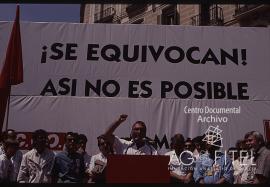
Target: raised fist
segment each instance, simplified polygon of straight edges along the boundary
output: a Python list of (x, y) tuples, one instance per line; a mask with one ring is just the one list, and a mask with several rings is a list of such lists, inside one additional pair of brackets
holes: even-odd
[(118, 121), (122, 123), (123, 122), (127, 119), (128, 115), (125, 114), (121, 114), (118, 120)]

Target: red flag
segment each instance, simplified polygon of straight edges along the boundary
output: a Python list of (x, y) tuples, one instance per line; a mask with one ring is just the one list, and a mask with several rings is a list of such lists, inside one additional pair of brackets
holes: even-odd
[(19, 84), (23, 82), (23, 71), (22, 54), (21, 37), (20, 33), (19, 12), (19, 6), (17, 6), (16, 13), (16, 17), (14, 22), (7, 49), (6, 54), (5, 60), (0, 76), (0, 126), (1, 130), (2, 130), (4, 118), (5, 116), (6, 106), (10, 92), (11, 85), (14, 85)]

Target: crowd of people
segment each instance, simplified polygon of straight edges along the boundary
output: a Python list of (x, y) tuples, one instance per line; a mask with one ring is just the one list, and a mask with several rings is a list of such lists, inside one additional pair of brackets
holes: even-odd
[[(114, 135), (114, 131), (127, 119), (127, 115), (122, 114), (108, 128), (103, 134), (97, 137), (97, 141), (100, 153), (94, 155), (90, 155), (86, 152), (87, 136), (73, 132), (66, 132), (64, 150), (56, 153), (49, 149), (48, 142), (48, 135), (46, 131), (42, 129), (36, 130), (32, 136), (32, 149), (23, 154), (19, 147), (19, 142), (16, 137), (16, 132), (10, 129), (2, 133), (0, 149), (0, 182), (7, 182), (30, 183), (104, 183), (107, 160), (108, 155), (116, 154), (131, 155), (159, 155), (155, 142), (146, 136), (147, 129), (145, 123), (142, 121), (135, 122), (132, 127), (130, 137), (126, 138), (121, 138)], [(180, 133), (175, 134), (171, 139), (170, 151), (164, 154), (169, 156), (169, 172), (172, 183), (203, 184), (265, 184), (270, 182), (270, 151), (266, 146), (263, 136), (258, 132), (253, 131), (246, 133), (242, 140), (237, 141), (236, 145), (225, 152), (219, 150), (221, 142), (216, 140), (214, 144), (203, 140), (214, 137), (208, 134), (192, 138), (186, 138)]]

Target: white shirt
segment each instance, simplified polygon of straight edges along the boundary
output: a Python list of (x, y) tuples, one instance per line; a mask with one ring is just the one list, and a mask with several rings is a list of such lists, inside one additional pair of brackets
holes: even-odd
[(234, 160), (233, 159), (232, 163), (234, 171), (233, 176), (234, 174), (234, 184), (237, 184), (238, 180), (238, 178), (239, 178), (241, 173), (242, 167), (240, 164), (240, 160), (238, 159)]
[[(21, 151), (19, 150), (17, 150), (14, 156), (12, 156), (10, 160), (13, 166), (13, 173), (12, 171), (11, 176), (10, 180), (14, 182), (16, 182), (20, 167), (23, 155)], [(0, 145), (0, 155), (4, 154), (3, 145)]]
[(242, 168), (241, 167), (239, 159), (235, 159), (237, 160), (233, 160), (232, 163), (234, 170), (234, 176), (238, 176), (240, 173)]
[(11, 160), (7, 158), (5, 153), (2, 153), (0, 156), (0, 179), (3, 180), (11, 181), (12, 180), (11, 175), (14, 169), (12, 164)]
[(133, 140), (129, 141), (122, 139), (118, 138), (120, 137), (115, 136), (114, 143), (114, 147), (116, 154), (120, 154), (135, 155), (158, 155), (157, 150), (151, 145), (147, 143), (143, 146), (138, 149), (134, 141)]
[(23, 155), (23, 159), (22, 160), (21, 165), (18, 176), (17, 181), (21, 183), (46, 183), (51, 182), (51, 172), (54, 162), (54, 152), (46, 148), (42, 154), (40, 154), (35, 150), (37, 149), (33, 149)]
[(107, 159), (102, 153), (98, 153), (98, 154), (92, 156), (91, 159), (88, 169), (88, 171), (92, 171), (94, 169), (95, 165), (95, 161), (99, 160), (105, 163), (106, 165), (107, 163)]
[(242, 162), (242, 164), (240, 161), (241, 165), (241, 170), (239, 176), (240, 174), (240, 182), (241, 184), (245, 184), (249, 183), (249, 181), (254, 179), (255, 175), (256, 167), (256, 165), (252, 164), (252, 160), (250, 159), (253, 157), (249, 158), (245, 157)]

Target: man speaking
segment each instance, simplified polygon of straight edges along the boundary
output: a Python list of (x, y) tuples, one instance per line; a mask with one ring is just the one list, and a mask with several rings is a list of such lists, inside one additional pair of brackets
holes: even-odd
[(105, 135), (114, 147), (116, 155), (117, 154), (138, 155), (157, 155), (157, 151), (149, 142), (147, 137), (146, 139), (146, 126), (144, 122), (142, 121), (138, 121), (133, 124), (130, 137), (132, 137), (130, 141), (122, 139), (114, 135), (113, 134), (113, 133), (116, 129), (121, 124), (127, 119), (127, 115), (123, 114), (116, 120), (116, 121), (112, 123), (106, 131), (104, 135)]

